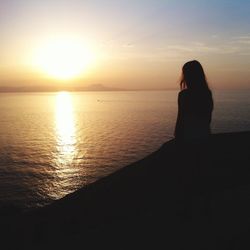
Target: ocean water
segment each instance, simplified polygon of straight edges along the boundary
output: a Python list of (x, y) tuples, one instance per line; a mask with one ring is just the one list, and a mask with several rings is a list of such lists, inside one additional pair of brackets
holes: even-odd
[[(68, 92), (46, 93), (0, 93), (0, 206), (10, 204), (24, 208), (42, 206), (60, 198), (73, 191), (137, 160), (156, 150), (165, 142), (173, 138), (173, 134), (177, 112), (177, 91), (126, 91), (122, 92)], [(213, 114), (212, 129), (213, 133), (250, 130), (250, 91), (214, 91), (215, 109)]]

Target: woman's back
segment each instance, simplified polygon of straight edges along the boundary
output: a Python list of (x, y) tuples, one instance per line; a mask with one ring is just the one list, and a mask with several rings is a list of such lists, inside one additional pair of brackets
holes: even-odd
[(196, 141), (202, 139), (206, 137), (210, 134), (210, 125), (213, 107), (212, 96), (210, 91), (206, 93), (202, 93), (202, 95), (198, 95), (187, 89), (186, 90), (182, 90), (179, 94), (178, 100), (179, 112), (177, 120), (179, 119), (178, 124), (176, 127), (175, 135), (177, 139), (180, 139), (186, 141)]

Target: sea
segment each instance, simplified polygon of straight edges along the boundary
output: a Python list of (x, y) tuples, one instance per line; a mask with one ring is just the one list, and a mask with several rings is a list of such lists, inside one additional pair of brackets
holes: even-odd
[[(33, 93), (0, 93), (0, 206), (14, 206), (22, 209), (26, 209), (44, 206), (121, 168), (144, 157), (160, 148), (162, 144), (173, 138), (175, 124), (177, 113), (177, 101), (178, 91), (172, 90), (170, 91), (155, 91), (67, 92)], [(250, 130), (250, 90), (245, 91), (235, 90), (217, 90), (213, 92), (214, 102), (214, 110), (211, 128), (213, 133), (220, 133)]]

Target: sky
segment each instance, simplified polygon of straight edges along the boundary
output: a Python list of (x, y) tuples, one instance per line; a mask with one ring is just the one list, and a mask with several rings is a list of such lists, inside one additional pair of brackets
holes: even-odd
[[(35, 89), (41, 86), (85, 86), (93, 84), (102, 84), (110, 87), (126, 89), (153, 89), (178, 88), (182, 65), (187, 61), (195, 59), (200, 61), (204, 68), (211, 88), (234, 89), (243, 89), (250, 88), (250, 0), (114, 0), (0, 0), (0, 87), (11, 87), (30, 86)], [(64, 80), (61, 70), (59, 75), (54, 73), (58, 70), (57, 66), (64, 62), (63, 66), (69, 77)], [(67, 51), (68, 45), (62, 45), (65, 40), (70, 42), (73, 47)]]

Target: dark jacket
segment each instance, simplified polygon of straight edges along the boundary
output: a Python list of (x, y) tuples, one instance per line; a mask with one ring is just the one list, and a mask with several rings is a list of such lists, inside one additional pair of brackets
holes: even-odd
[(212, 95), (210, 90), (195, 91), (193, 90), (186, 89), (179, 92), (178, 99), (178, 113), (175, 130), (175, 138), (180, 141), (195, 142), (200, 141), (208, 137), (211, 132), (210, 127), (211, 120), (213, 107), (213, 102)]

